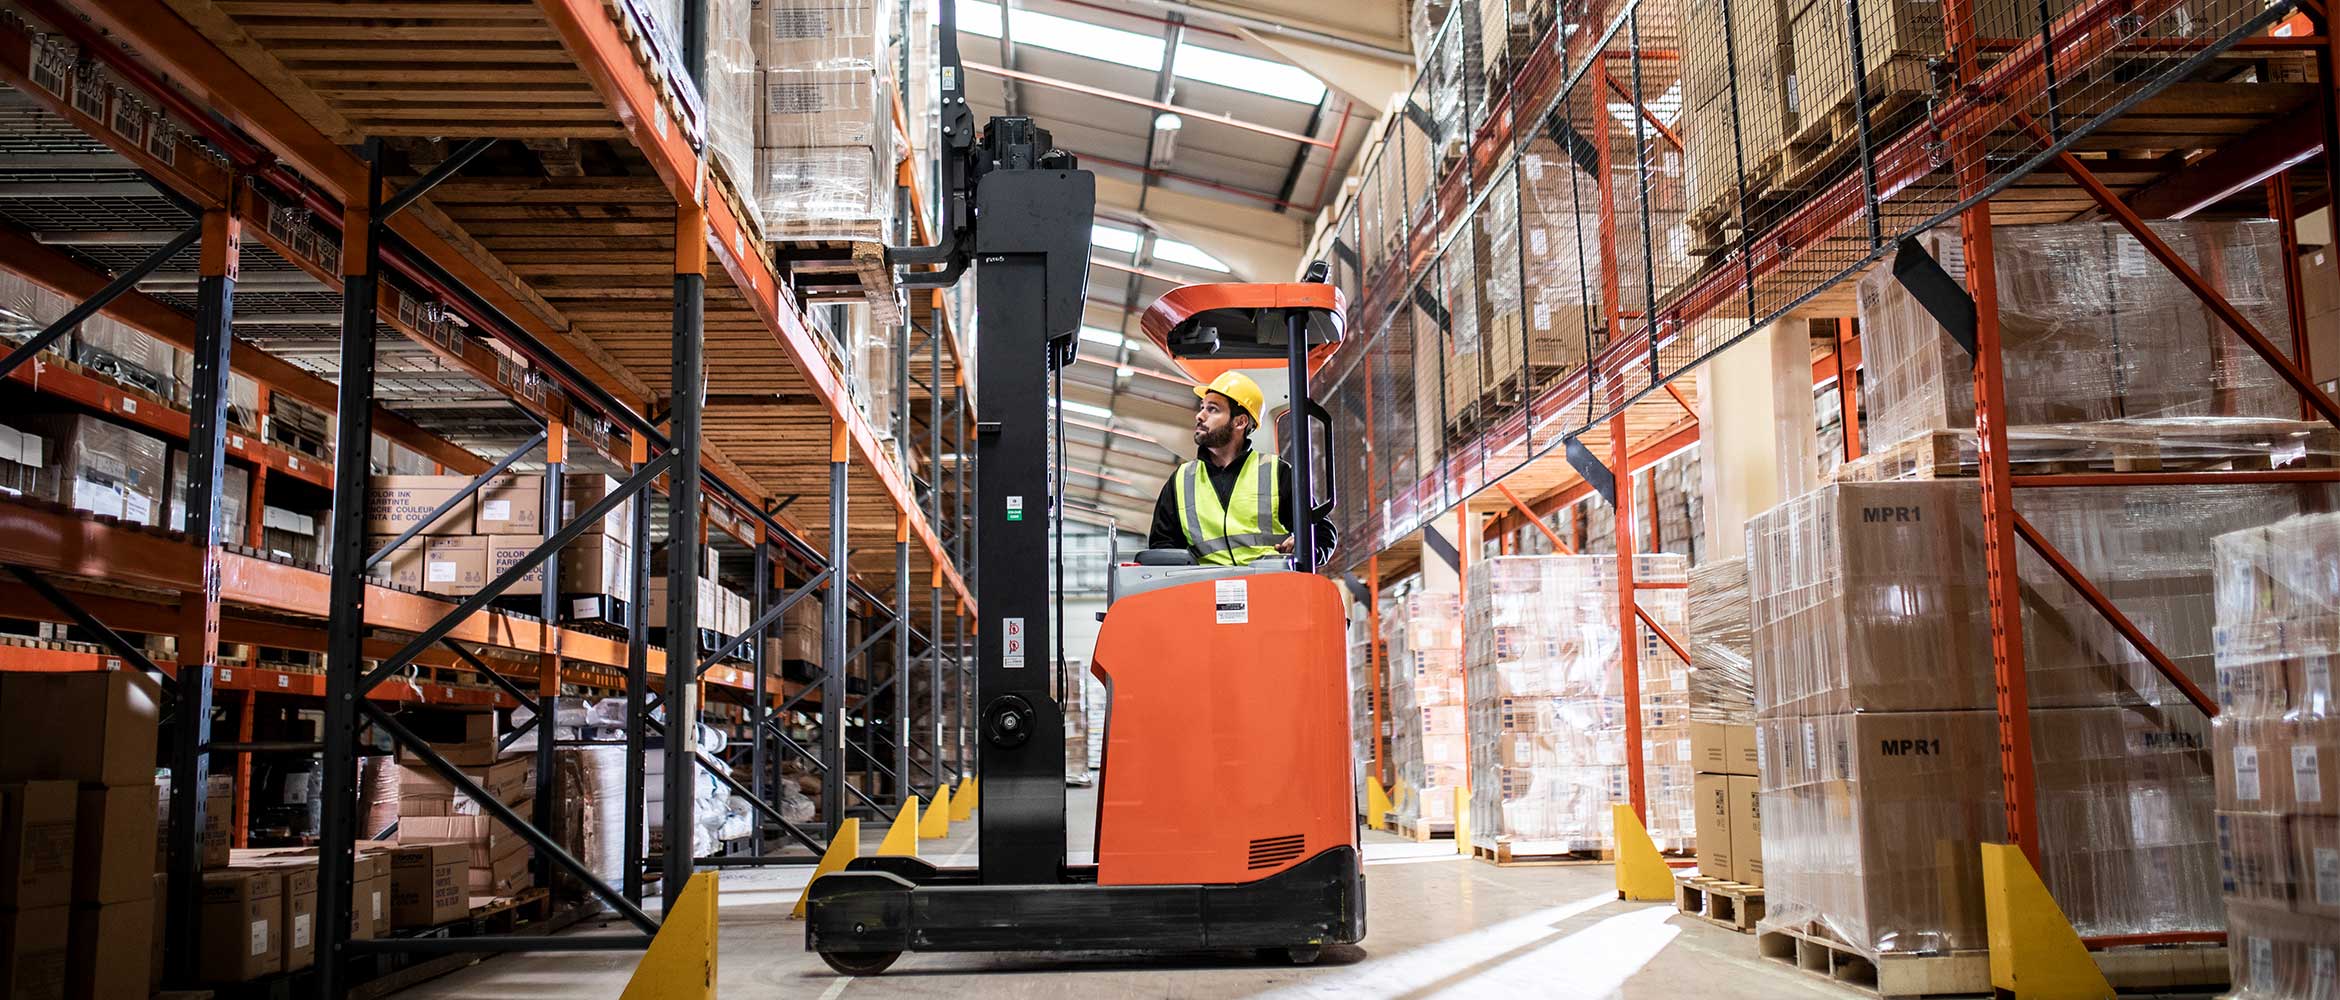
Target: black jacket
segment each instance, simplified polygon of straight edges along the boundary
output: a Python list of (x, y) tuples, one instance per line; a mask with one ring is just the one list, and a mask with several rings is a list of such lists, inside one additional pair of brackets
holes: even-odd
[[(1162, 485), (1154, 512), (1146, 546), (1151, 549), (1192, 549), (1183, 525), (1183, 512), (1178, 508), (1175, 483), (1178, 473), (1174, 472)], [(1202, 461), (1209, 481), (1223, 506), (1228, 504), (1242, 465), (1250, 453), (1248, 442), (1228, 466), (1221, 467), (1212, 463), (1207, 453), (1198, 453), (1198, 459)], [(1288, 531), (1294, 524), (1292, 491), (1295, 480), (1291, 467), (1281, 459), (1270, 457), (1278, 468), (1280, 477), (1277, 504), (1279, 521)]]

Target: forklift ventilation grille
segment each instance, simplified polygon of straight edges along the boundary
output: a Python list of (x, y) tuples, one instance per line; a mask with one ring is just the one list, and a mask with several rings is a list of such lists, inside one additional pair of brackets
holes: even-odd
[(1274, 867), (1299, 857), (1304, 852), (1304, 839), (1302, 835), (1289, 835), (1278, 837), (1255, 839), (1250, 842), (1248, 869), (1257, 869)]

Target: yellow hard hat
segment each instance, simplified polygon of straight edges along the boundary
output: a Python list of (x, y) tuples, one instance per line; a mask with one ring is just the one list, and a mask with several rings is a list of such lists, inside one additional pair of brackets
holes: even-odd
[(1233, 400), (1252, 417), (1256, 427), (1264, 423), (1262, 413), (1264, 397), (1261, 389), (1252, 379), (1239, 371), (1230, 370), (1222, 372), (1208, 384), (1195, 386), (1195, 394), (1200, 398), (1211, 392), (1217, 392)]

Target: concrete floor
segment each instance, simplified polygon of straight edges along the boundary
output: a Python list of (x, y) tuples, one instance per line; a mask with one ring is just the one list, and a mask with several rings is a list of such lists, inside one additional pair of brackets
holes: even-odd
[[(1319, 964), (1302, 968), (1219, 954), (1135, 956), (1124, 953), (1022, 954), (907, 954), (882, 977), (839, 978), (803, 946), (802, 923), (787, 916), (809, 869), (725, 872), (722, 881), (720, 996), (728, 998), (951, 997), (1006, 995), (1026, 997), (1271, 997), (1280, 1000), (1358, 996), (1397, 997), (1681, 998), (1846, 997), (1859, 995), (1757, 957), (1753, 939), (1676, 913), (1670, 904), (1628, 904), (1615, 899), (1608, 867), (1502, 868), (1454, 856), (1450, 842), (1419, 844), (1380, 833), (1367, 833), (1369, 935), (1360, 946), (1327, 950)], [(399, 995), (414, 1000), (619, 997), (638, 954), (588, 952), (500, 956)], [(973, 863), (974, 824), (968, 823), (946, 840), (922, 844), (921, 855), (945, 865)], [(1095, 792), (1072, 788), (1068, 801), (1076, 860), (1088, 853)]]

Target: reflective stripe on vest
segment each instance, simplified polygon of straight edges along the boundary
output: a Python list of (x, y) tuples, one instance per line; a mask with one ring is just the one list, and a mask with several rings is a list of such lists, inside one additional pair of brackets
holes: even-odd
[(1279, 466), (1253, 452), (1247, 453), (1229, 497), (1231, 505), (1222, 505), (1215, 489), (1211, 489), (1201, 460), (1185, 462), (1174, 476), (1174, 488), (1189, 546), (1197, 553), (1199, 563), (1211, 565), (1241, 565), (1277, 555), (1276, 547), (1289, 535), (1278, 515)]

